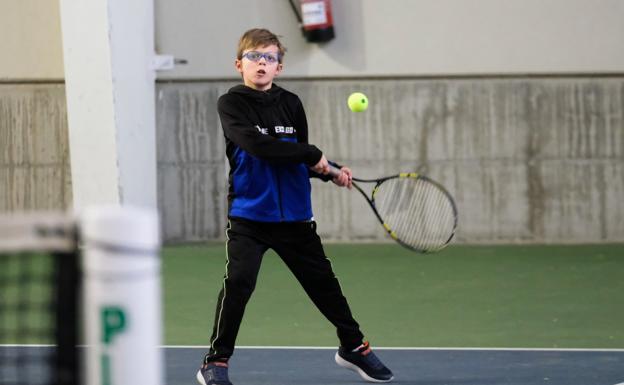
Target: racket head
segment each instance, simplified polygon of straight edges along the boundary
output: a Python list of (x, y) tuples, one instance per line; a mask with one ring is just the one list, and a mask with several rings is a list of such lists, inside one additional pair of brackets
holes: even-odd
[(427, 253), (439, 251), (448, 245), (454, 237), (458, 221), (458, 214), (456, 205), (451, 195), (442, 185), (427, 177), (416, 173), (403, 173), (378, 180), (372, 192), (371, 205), (384, 228), (393, 239), (406, 248), (422, 253)]

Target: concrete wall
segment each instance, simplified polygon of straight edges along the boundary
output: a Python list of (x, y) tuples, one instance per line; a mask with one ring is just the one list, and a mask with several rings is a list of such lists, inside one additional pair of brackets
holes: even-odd
[(183, 84), (160, 84), (157, 90), (157, 115), (158, 195), (159, 205), (163, 219), (163, 228), (166, 239), (178, 241), (223, 238), (226, 221), (226, 194), (225, 147), (216, 110), (216, 102), (219, 95), (227, 90), (227, 85), (219, 83), (187, 83)]
[[(533, 79), (529, 78), (467, 79), (448, 80), (286, 81), (281, 84), (301, 95), (307, 110), (311, 130), (310, 137), (330, 158), (351, 166), (356, 174), (365, 177), (375, 177), (398, 171), (420, 170), (446, 185), (456, 198), (460, 215), (459, 242), (571, 242), (624, 241), (624, 78)], [(196, 240), (223, 236), (225, 221), (225, 169), (223, 140), (215, 111), (216, 97), (234, 83), (226, 82), (160, 84), (158, 100), (159, 201), (163, 211), (166, 237), (171, 240)], [(382, 240), (384, 235), (358, 194), (315, 181), (313, 199), (320, 231), (328, 239)], [(347, 95), (356, 87), (368, 94), (372, 106), (366, 113), (351, 114), (344, 106)]]
[[(460, 214), (459, 242), (581, 242), (624, 241), (624, 78), (487, 78), (368, 80), (285, 81), (281, 84), (299, 94), (306, 105), (311, 130), (310, 139), (334, 160), (349, 164), (359, 176), (372, 177), (402, 170), (424, 172), (446, 185), (456, 198)], [(229, 82), (175, 82), (158, 84), (157, 105), (158, 198), (163, 220), (165, 240), (174, 241), (218, 239), (224, 236), (226, 196), (224, 146), (215, 106), (218, 96), (235, 83)], [(0, 211), (66, 208), (72, 203), (64, 87), (60, 84), (4, 85), (0, 85)], [(359, 195), (315, 180), (313, 198), (320, 231), (327, 239), (350, 240), (383, 240), (384, 234)], [(368, 93), (371, 103), (368, 112), (352, 114), (344, 107), (346, 96), (356, 88)]]
[(64, 87), (62, 84), (0, 84), (0, 212), (9, 211), (59, 209), (70, 207), (72, 196), (67, 123)]

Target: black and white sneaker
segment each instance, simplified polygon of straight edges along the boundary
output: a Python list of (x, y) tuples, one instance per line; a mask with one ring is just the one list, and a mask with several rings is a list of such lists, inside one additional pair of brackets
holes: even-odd
[(394, 377), (392, 373), (380, 360), (373, 352), (370, 347), (367, 340), (361, 345), (352, 351), (346, 350), (341, 346), (335, 355), (335, 360), (338, 365), (351, 370), (355, 371), (366, 381), (379, 383), (390, 382)]
[(199, 384), (204, 385), (232, 385), (228, 377), (228, 366), (227, 362), (216, 361), (214, 362), (209, 362), (202, 365), (197, 373), (196, 377)]

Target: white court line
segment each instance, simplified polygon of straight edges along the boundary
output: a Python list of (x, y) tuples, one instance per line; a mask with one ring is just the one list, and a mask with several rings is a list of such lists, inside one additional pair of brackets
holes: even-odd
[[(519, 348), (493, 347), (392, 347), (374, 346), (375, 350), (431, 351), (542, 351), (565, 352), (613, 352), (624, 353), (624, 349), (614, 348), (531, 348), (527, 347)], [(256, 349), (311, 350), (336, 350), (338, 347), (310, 346), (236, 346), (236, 349), (247, 349), (252, 350)], [(207, 345), (161, 345), (160, 348), (171, 349), (208, 349), (211, 347)], [(56, 345), (46, 344), (0, 344), (0, 347), (53, 347)], [(84, 347), (87, 345), (79, 345), (79, 347)]]
[[(528, 348), (530, 347), (520, 348), (490, 347), (393, 347), (373, 346), (373, 350), (401, 350), (414, 351), (418, 350), (427, 351), (536, 351), (589, 352), (619, 352), (624, 353), (624, 349), (612, 348)], [(236, 346), (236, 349), (273, 349), (296, 350), (336, 350), (338, 347), (304, 346)], [(187, 345), (164, 345), (160, 347), (171, 349), (209, 349), (209, 346)]]

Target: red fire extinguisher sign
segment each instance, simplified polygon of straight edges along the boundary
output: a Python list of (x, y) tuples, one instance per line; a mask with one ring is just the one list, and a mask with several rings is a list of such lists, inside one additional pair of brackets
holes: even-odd
[(331, 6), (331, 0), (300, 0), (303, 29), (304, 35), (309, 42), (326, 42), (334, 38), (335, 34), (334, 33)]

